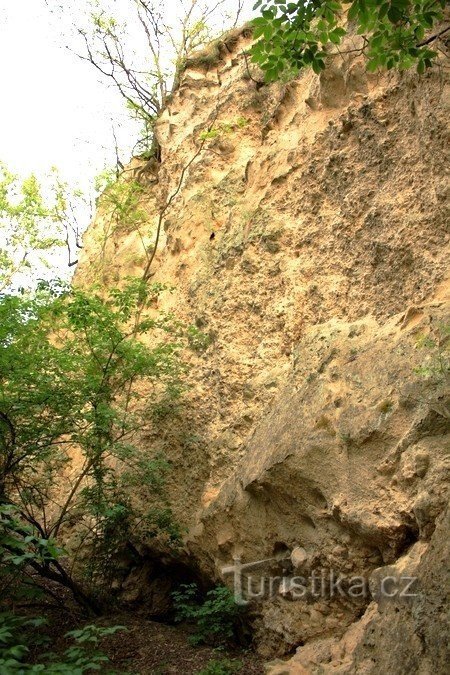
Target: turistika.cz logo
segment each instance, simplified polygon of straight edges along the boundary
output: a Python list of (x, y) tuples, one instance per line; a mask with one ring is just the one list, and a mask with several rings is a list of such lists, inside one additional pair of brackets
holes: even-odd
[(235, 557), (232, 564), (221, 569), (223, 575), (233, 575), (234, 596), (237, 604), (246, 605), (252, 601), (272, 598), (280, 596), (290, 600), (299, 600), (340, 597), (354, 599), (372, 597), (377, 600), (393, 598), (406, 599), (417, 595), (417, 577), (407, 576), (379, 575), (374, 581), (362, 576), (346, 576), (329, 569), (315, 569), (308, 575), (282, 575), (274, 576), (254, 573), (257, 568), (271, 563), (278, 562), (277, 558), (269, 558), (242, 564), (241, 557)]

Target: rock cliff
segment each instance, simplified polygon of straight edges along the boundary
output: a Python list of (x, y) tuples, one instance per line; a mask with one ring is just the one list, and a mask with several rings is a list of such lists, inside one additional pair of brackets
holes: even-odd
[[(163, 229), (151, 267), (152, 279), (174, 287), (161, 295), (160, 306), (202, 331), (202, 346), (185, 355), (190, 367), (182, 415), (166, 424), (163, 432), (140, 441), (164, 449), (173, 467), (169, 486), (176, 515), (187, 531), (182, 561), (210, 581), (233, 581), (221, 571), (238, 557), (243, 564), (266, 559), (253, 574), (254, 579), (283, 577), (273, 597), (265, 597), (252, 605), (253, 629), (259, 650), (267, 659), (298, 651), (288, 662), (271, 664), (271, 673), (424, 673), (445, 671), (444, 613), (445, 569), (450, 434), (448, 386), (448, 190), (445, 149), (448, 138), (448, 85), (444, 66), (421, 77), (411, 73), (368, 76), (360, 59), (348, 54), (333, 63), (320, 77), (308, 71), (289, 83), (263, 86), (242, 52), (251, 39), (244, 29), (190, 60), (156, 128), (162, 161), (133, 160), (126, 172), (141, 184), (140, 206), (147, 216), (134, 227), (109, 228), (107, 215), (101, 213), (87, 232), (77, 278), (84, 283), (97, 278), (110, 285), (142, 271), (160, 218)], [(373, 586), (369, 594), (307, 591), (299, 600), (293, 591), (297, 575), (308, 580), (318, 574), (344, 578), (361, 577)], [(373, 589), (384, 574), (398, 581), (404, 576), (417, 577), (417, 587), (412, 597), (380, 597)]]

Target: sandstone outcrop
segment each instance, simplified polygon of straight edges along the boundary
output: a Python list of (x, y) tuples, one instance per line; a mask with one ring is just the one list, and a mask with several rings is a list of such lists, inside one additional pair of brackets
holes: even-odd
[[(82, 282), (97, 278), (109, 285), (141, 272), (146, 260), (143, 245), (153, 241), (158, 213), (170, 195), (180, 188), (163, 220), (163, 232), (152, 266), (153, 279), (175, 287), (161, 296), (160, 306), (197, 327), (207, 337), (201, 348), (186, 355), (190, 370), (182, 415), (154, 436), (141, 440), (165, 451), (173, 466), (169, 487), (178, 519), (187, 528), (183, 561), (209, 580), (231, 582), (221, 571), (239, 557), (243, 564), (266, 559), (255, 575), (285, 578), (276, 595), (253, 604), (255, 637), (261, 653), (269, 659), (298, 649), (291, 661), (270, 665), (270, 673), (444, 673), (444, 565), (450, 461), (450, 410), (448, 384), (448, 188), (445, 153), (449, 99), (444, 66), (421, 77), (411, 73), (368, 75), (359, 59), (343, 55), (320, 77), (308, 71), (289, 83), (263, 86), (242, 53), (251, 38), (244, 32), (228, 49), (221, 48), (215, 58), (192, 61), (156, 126), (162, 162), (149, 173), (138, 159), (129, 166), (143, 184), (142, 207), (149, 217), (139, 231), (118, 228), (105, 235), (105, 216), (101, 214), (85, 236), (85, 249), (77, 275)], [(381, 568), (395, 576), (398, 564), (419, 579), (418, 594), (406, 602), (377, 597), (376, 590), (359, 597), (328, 593), (293, 599), (289, 579), (321, 573), (362, 578), (375, 585)]]

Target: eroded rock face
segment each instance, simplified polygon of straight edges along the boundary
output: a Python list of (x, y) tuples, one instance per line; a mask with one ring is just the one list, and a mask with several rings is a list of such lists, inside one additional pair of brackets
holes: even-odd
[[(291, 553), (291, 565), (285, 574), (309, 577), (323, 573), (368, 578), (374, 568), (393, 563), (417, 541), (427, 541), (433, 532), (437, 517), (446, 506), (450, 473), (450, 434), (448, 413), (440, 409), (439, 389), (434, 385), (419, 382), (411, 366), (415, 357), (414, 335), (419, 328), (411, 331), (395, 317), (381, 326), (373, 320), (348, 323), (334, 321), (309, 328), (297, 347), (305, 362), (295, 365), (283, 388), (258, 427), (233, 475), (225, 482), (217, 498), (202, 515), (202, 532), (190, 543), (199, 558), (201, 545), (211, 554), (218, 569), (238, 554), (249, 561), (274, 556), (281, 546)], [(364, 602), (345, 598), (311, 597), (292, 603), (280, 595), (274, 600), (264, 603), (261, 641), (269, 628), (272, 638), (262, 650), (284, 649), (322, 634), (339, 630), (360, 615)], [(423, 317), (423, 325), (444, 320), (440, 307)], [(216, 538), (226, 525), (228, 537)]]
[[(394, 584), (389, 593), (392, 597), (379, 598), (370, 604), (362, 618), (351, 626), (340, 639), (331, 637), (314, 641), (298, 649), (296, 655), (286, 662), (274, 662), (267, 667), (268, 675), (305, 675), (311, 673), (348, 673), (357, 674), (386, 672), (395, 675), (412, 672), (424, 675), (431, 673), (445, 673), (448, 667), (448, 607), (450, 600), (450, 588), (448, 566), (450, 551), (450, 513), (448, 509), (439, 517), (436, 529), (429, 543), (418, 542), (394, 565), (378, 569), (371, 577), (374, 583), (388, 575)], [(393, 594), (393, 586), (401, 590), (399, 594)], [(418, 580), (408, 589), (410, 579)]]
[[(243, 564), (265, 559), (254, 578), (282, 576), (273, 596), (256, 602), (255, 636), (261, 652), (270, 658), (304, 644), (292, 661), (272, 673), (335, 672), (443, 672), (441, 592), (443, 529), (449, 478), (450, 409), (443, 363), (447, 346), (440, 326), (448, 324), (448, 240), (444, 151), (448, 110), (444, 70), (421, 77), (411, 74), (368, 77), (361, 62), (345, 57), (319, 77), (308, 71), (287, 85), (258, 86), (250, 77), (242, 52), (250, 39), (244, 35), (214, 65), (189, 67), (157, 125), (163, 161), (149, 173), (137, 160), (131, 167), (146, 187), (142, 203), (149, 220), (139, 232), (118, 230), (105, 237), (105, 216), (101, 215), (87, 234), (78, 279), (84, 282), (99, 273), (107, 285), (141, 271), (145, 260), (142, 244), (151, 242), (160, 207), (180, 187), (164, 219), (164, 234), (153, 263), (154, 278), (176, 287), (162, 296), (161, 306), (198, 327), (207, 337), (206, 348), (185, 355), (191, 367), (183, 417), (142, 441), (166, 452), (174, 467), (170, 487), (175, 513), (188, 530), (184, 556), (201, 574), (217, 582), (231, 579), (221, 571), (239, 557)], [(377, 603), (369, 591), (364, 597), (325, 593), (294, 599), (295, 577), (322, 573), (375, 580), (379, 571), (411, 558), (423, 593), (410, 604)], [(422, 336), (431, 335), (433, 342), (422, 348)], [(192, 161), (180, 186), (181, 171)]]

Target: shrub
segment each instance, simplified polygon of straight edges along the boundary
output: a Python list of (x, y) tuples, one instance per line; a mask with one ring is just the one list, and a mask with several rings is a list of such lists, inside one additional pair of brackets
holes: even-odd
[(421, 365), (415, 369), (415, 373), (428, 380), (432, 379), (443, 383), (450, 374), (450, 324), (439, 324), (430, 335), (421, 335), (417, 342), (417, 347), (428, 351), (427, 356)]
[(190, 641), (194, 644), (214, 644), (219, 645), (230, 641), (233, 637), (235, 624), (241, 609), (235, 602), (233, 594), (226, 586), (219, 586), (209, 591), (202, 603), (198, 602), (198, 591), (196, 583), (181, 585), (179, 590), (173, 593), (173, 598), (177, 621), (186, 621), (195, 623), (196, 629)]

